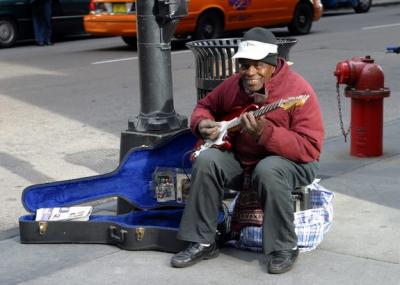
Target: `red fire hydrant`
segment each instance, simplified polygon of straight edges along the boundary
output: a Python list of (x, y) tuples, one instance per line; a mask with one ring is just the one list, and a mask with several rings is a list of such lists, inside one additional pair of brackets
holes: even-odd
[(345, 96), (351, 98), (351, 121), (350, 125), (351, 135), (351, 149), (350, 154), (359, 157), (369, 157), (382, 155), (383, 125), (383, 98), (389, 96), (390, 90), (384, 87), (384, 75), (380, 66), (374, 63), (373, 59), (368, 55), (364, 57), (357, 57), (340, 62), (336, 66), (334, 74), (337, 78), (337, 84), (346, 84), (345, 92)]

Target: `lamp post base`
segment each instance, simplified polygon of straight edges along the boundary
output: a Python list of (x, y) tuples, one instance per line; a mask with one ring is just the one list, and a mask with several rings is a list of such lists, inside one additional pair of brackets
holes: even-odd
[[(170, 137), (183, 131), (185, 131), (189, 128), (182, 128), (176, 130), (164, 132), (144, 132), (132, 131), (128, 130), (121, 133), (120, 154), (120, 161), (122, 161), (125, 155), (133, 148), (143, 146), (153, 146)], [(134, 209), (130, 203), (118, 197), (117, 202), (117, 213), (120, 214), (127, 213)]]

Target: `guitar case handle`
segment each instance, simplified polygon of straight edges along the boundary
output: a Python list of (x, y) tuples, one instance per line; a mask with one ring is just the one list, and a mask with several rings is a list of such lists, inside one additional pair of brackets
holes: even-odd
[(119, 229), (119, 232), (116, 226), (112, 225), (109, 228), (109, 237), (116, 243), (124, 243), (127, 232), (128, 233), (127, 231), (123, 229)]

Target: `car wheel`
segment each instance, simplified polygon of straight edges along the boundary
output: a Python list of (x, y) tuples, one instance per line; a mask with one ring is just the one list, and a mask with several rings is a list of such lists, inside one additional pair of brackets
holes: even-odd
[(0, 46), (1, 48), (5, 48), (13, 46), (17, 38), (18, 34), (16, 25), (14, 21), (8, 18), (0, 18)]
[(194, 34), (194, 38), (197, 40), (208, 39), (212, 39), (221, 37), (223, 30), (223, 18), (220, 13), (219, 13), (215, 11), (210, 11), (203, 13), (199, 18), (197, 22), (196, 29)]
[(289, 24), (288, 29), (290, 33), (294, 35), (305, 34), (309, 33), (310, 30), (312, 25), (313, 17), (313, 13), (311, 7), (307, 4), (303, 2), (300, 2), (296, 7), (293, 18), (292, 22)]
[(364, 13), (368, 12), (371, 6), (372, 2), (372, 0), (358, 0), (357, 3), (358, 4), (354, 7), (354, 11), (357, 13)]
[(122, 39), (128, 46), (135, 48), (137, 48), (137, 38), (135, 37), (127, 37), (123, 36)]

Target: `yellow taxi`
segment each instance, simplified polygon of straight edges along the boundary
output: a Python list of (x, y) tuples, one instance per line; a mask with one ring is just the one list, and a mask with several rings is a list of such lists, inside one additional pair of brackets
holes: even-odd
[[(323, 11), (323, 7), (320, 0), (190, 0), (188, 3), (188, 15), (180, 20), (175, 33), (175, 37), (183, 37), (190, 36), (194, 39), (199, 39), (220, 38), (225, 31), (242, 30), (257, 26), (270, 27), (280, 27), (287, 26), (291, 34), (296, 35), (309, 33), (313, 22), (319, 20)], [(134, 0), (91, 0), (89, 7), (90, 9), (90, 14), (84, 17), (84, 27), (86, 32), (98, 36), (121, 36), (124, 41), (129, 45), (136, 46), (136, 12)]]

